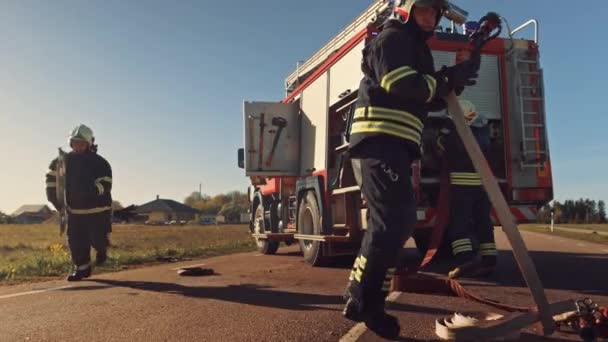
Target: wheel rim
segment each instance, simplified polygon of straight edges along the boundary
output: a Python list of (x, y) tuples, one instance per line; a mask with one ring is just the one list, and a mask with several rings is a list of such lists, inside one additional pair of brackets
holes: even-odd
[[(303, 227), (302, 231), (308, 234), (312, 235), (314, 232), (313, 214), (311, 209), (309, 208), (311, 207), (306, 207), (303, 214), (302, 219), (302, 223)], [(312, 247), (313, 241), (311, 240), (303, 240), (304, 248), (309, 249)]]
[[(260, 234), (264, 233), (263, 219), (263, 208), (261, 204), (257, 207), (257, 208), (255, 212), (254, 223), (254, 231), (256, 234)], [(256, 237), (255, 240), (258, 247), (263, 247), (264, 243), (264, 240), (260, 239), (261, 238)]]

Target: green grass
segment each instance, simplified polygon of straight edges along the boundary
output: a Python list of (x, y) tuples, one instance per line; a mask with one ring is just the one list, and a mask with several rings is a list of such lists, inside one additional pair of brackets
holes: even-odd
[[(518, 229), (529, 231), (563, 237), (578, 240), (591, 242), (603, 244), (608, 244), (608, 236), (605, 235), (595, 234), (583, 231), (579, 233), (575, 232), (554, 229), (554, 233), (550, 231), (550, 226), (543, 224), (529, 224), (525, 225), (520, 225)], [(558, 225), (561, 227), (584, 229), (591, 226), (597, 226), (595, 225)], [(606, 228), (608, 225), (596, 225), (602, 228)], [(600, 229), (594, 228), (595, 230), (600, 231)]]
[[(202, 226), (154, 226), (132, 225), (114, 225), (111, 237), (111, 246), (109, 250), (109, 259), (105, 266), (97, 268), (97, 272), (106, 272), (162, 262), (182, 260), (255, 250), (255, 244), (249, 234), (248, 227), (244, 225)], [(60, 238), (58, 227), (53, 225), (0, 225), (0, 283), (15, 282), (65, 276), (71, 267), (70, 255), (65, 236)]]

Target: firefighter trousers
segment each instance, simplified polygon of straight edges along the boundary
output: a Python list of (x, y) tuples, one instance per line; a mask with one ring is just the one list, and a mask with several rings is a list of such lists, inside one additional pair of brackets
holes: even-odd
[(401, 147), (369, 142), (352, 156), (353, 169), (360, 169), (360, 177), (356, 177), (361, 189), (363, 198), (367, 203), (368, 210), (367, 221), (367, 229), (364, 234), (362, 244), (349, 279), (346, 295), (357, 303), (359, 312), (373, 312), (384, 310), (385, 299), (394, 273), (398, 254), (404, 243), (412, 234), (416, 220), (416, 203), (411, 180), (411, 160), (407, 152)]
[(466, 258), (473, 256), (473, 246), (471, 237), (475, 237), (479, 242), (479, 255), (483, 258), (495, 261), (496, 255), (496, 248), (494, 236), (493, 225), (491, 218), (491, 204), (483, 186), (451, 185), (450, 192), (450, 221), (447, 234), (455, 257), (463, 256)]
[(108, 235), (111, 231), (111, 210), (105, 212), (90, 214), (68, 214), (68, 220), (67, 235), (73, 263), (78, 266), (85, 265), (90, 263), (90, 250), (92, 246), (97, 252), (97, 254), (105, 254), (109, 245)]

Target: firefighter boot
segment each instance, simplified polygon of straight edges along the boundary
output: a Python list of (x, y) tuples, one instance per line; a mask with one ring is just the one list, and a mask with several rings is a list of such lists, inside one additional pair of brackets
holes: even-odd
[(76, 266), (74, 267), (74, 271), (67, 277), (67, 281), (79, 281), (90, 276), (91, 274), (91, 266), (90, 264), (86, 264), (84, 265)]
[[(381, 287), (386, 272), (378, 272), (379, 274), (375, 276), (373, 271), (361, 272), (357, 272), (357, 268), (365, 268), (366, 261), (361, 261), (360, 259), (367, 260), (363, 257), (359, 257), (355, 264), (352, 274), (345, 292), (344, 298), (346, 302), (343, 312), (343, 316), (348, 319), (357, 322), (364, 322), (367, 328), (379, 336), (388, 339), (396, 339), (399, 337), (400, 327), (397, 318), (390, 315), (385, 312), (385, 300), (386, 292), (381, 288), (376, 289), (369, 287), (369, 281), (375, 278)], [(365, 283), (368, 287), (364, 288)]]
[(386, 313), (383, 308), (379, 308), (370, 310), (364, 310), (361, 305), (361, 302), (357, 301), (354, 297), (349, 297), (342, 314), (348, 319), (358, 322), (363, 322), (370, 331), (383, 338), (393, 340), (398, 339), (400, 331), (400, 326), (397, 318)]
[(494, 273), (497, 263), (497, 257), (494, 255), (491, 255), (487, 256), (482, 256), (481, 260), (481, 264), (480, 266), (476, 271), (473, 276), (478, 277), (486, 277), (490, 276)]
[(480, 260), (476, 259), (472, 251), (467, 251), (465, 252), (456, 254), (455, 259), (457, 266), (448, 273), (448, 278), (453, 279), (465, 276), (469, 276), (476, 272), (476, 271), (481, 265)]

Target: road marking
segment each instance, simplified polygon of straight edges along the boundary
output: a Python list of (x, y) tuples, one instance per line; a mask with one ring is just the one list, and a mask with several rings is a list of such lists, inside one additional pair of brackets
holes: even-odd
[(170, 269), (172, 270), (177, 270), (190, 267), (194, 267), (206, 265), (205, 263), (200, 263), (202, 264), (188, 265), (184, 266), (175, 268)]
[(55, 291), (67, 288), (70, 288), (74, 286), (72, 285), (67, 285), (65, 286), (57, 287), (30, 291), (0, 296), (0, 299), (4, 299), (9, 298), (34, 294), (46, 292)]
[[(367, 330), (365, 323), (361, 322), (354, 326), (338, 341), (343, 342), (354, 342), (358, 340)], [(394, 291), (389, 294), (386, 299), (387, 302), (393, 302), (400, 296), (402, 292)]]

